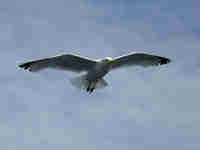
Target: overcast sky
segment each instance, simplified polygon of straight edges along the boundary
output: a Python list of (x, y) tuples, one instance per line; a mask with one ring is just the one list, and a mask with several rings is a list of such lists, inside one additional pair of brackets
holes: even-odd
[[(0, 78), (0, 149), (5, 150), (64, 150), (68, 149), (73, 150), (81, 149), (94, 150), (161, 150), (184, 150), (200, 150), (200, 141), (200, 71), (200, 0), (168, 0), (164, 1), (154, 0), (88, 0), (67, 0), (0, 0), (0, 65), (1, 69)], [(72, 53), (94, 58), (113, 57), (127, 53), (133, 51), (143, 51), (173, 59), (171, 64), (154, 68), (143, 69), (127, 68), (109, 73), (105, 78), (110, 83), (107, 88), (96, 91), (90, 95), (84, 91), (80, 91), (72, 86), (69, 82), (70, 78), (74, 77), (75, 73), (51, 70), (47, 70), (37, 73), (30, 73), (18, 68), (18, 64), (26, 61), (55, 55), (61, 53)]]

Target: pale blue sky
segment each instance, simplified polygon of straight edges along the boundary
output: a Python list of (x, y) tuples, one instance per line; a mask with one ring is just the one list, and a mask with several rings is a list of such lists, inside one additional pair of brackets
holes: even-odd
[[(110, 0), (92, 1), (80, 0), (74, 1), (54, 0), (0, 0), (0, 66), (2, 70), (0, 74), (0, 88), (1, 92), (0, 111), (0, 149), (11, 150), (41, 150), (45, 149), (52, 150), (75, 150), (79, 149), (96, 150), (122, 149), (127, 150), (135, 149), (140, 150), (170, 150), (196, 150), (200, 149), (200, 117), (199, 103), (200, 80), (200, 60), (200, 33), (199, 20), (200, 2), (196, 0), (176, 0), (160, 1), (134, 0), (118, 1)], [(133, 68), (117, 70), (108, 74), (105, 78), (111, 86), (89, 95), (84, 91), (80, 91), (71, 86), (68, 80), (76, 74), (52, 70), (46, 70), (39, 73), (30, 73), (17, 68), (17, 64), (29, 60), (52, 56), (63, 52), (78, 54), (94, 58), (100, 58), (108, 56), (118, 56), (132, 51), (143, 51), (171, 58), (173, 62), (169, 65), (153, 68), (137, 70)]]

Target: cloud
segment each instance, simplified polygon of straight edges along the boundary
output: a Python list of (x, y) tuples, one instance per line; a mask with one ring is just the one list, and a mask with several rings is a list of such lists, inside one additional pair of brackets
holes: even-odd
[[(159, 2), (135, 1), (118, 2), (110, 1), (78, 1), (74, 2), (60, 1), (56, 2), (50, 1), (2, 1), (0, 5), (0, 50), (1, 67), (0, 82), (1, 98), (0, 107), (1, 111), (0, 120), (0, 146), (4, 149), (106, 149), (199, 149), (199, 113), (199, 70), (199, 54), (198, 27), (198, 20), (194, 16), (198, 11), (196, 2), (183, 2), (180, 6), (178, 1)], [(74, 53), (94, 58), (110, 56), (117, 56), (134, 50), (147, 52), (168, 57), (173, 60), (171, 64), (157, 68), (140, 69), (136, 68), (123, 69), (110, 72), (105, 78), (111, 86), (89, 95), (84, 91), (80, 91), (72, 87), (68, 80), (75, 75), (73, 73), (48, 70), (38, 73), (29, 73), (17, 68), (17, 64), (29, 60), (56, 55), (61, 52)]]

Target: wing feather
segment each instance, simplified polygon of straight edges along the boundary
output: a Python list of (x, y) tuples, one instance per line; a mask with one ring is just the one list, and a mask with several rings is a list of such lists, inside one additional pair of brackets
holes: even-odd
[(26, 71), (27, 69), (32, 72), (36, 72), (42, 70), (46, 68), (52, 68), (56, 69), (67, 70), (75, 72), (78, 72), (87, 71), (96, 64), (96, 61), (88, 58), (76, 55), (69, 54), (66, 54), (58, 56), (52, 57), (51, 57), (43, 59), (36, 60), (27, 62), (19, 65), (20, 68), (24, 68)]
[(112, 69), (114, 69), (127, 66), (138, 66), (145, 67), (161, 65), (167, 64), (172, 61), (171, 60), (167, 58), (159, 56), (149, 54), (145, 53), (139, 53), (133, 52), (135, 53), (130, 53), (127, 55), (125, 55), (117, 57), (112, 60), (111, 59), (111, 63)]

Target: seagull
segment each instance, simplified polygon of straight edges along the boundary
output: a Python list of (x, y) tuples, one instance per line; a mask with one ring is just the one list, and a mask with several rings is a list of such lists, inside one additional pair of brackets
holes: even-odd
[(119, 56), (114, 58), (108, 57), (101, 59), (92, 59), (85, 57), (77, 55), (71, 54), (63, 54), (51, 57), (26, 62), (19, 65), (19, 67), (29, 71), (32, 72), (37, 72), (44, 69), (49, 68), (57, 69), (79, 73), (85, 72), (84, 73), (84, 74), (80, 76), (73, 78), (70, 80), (72, 85), (79, 88), (85, 89), (87, 92), (92, 93), (95, 89), (100, 88), (106, 87), (108, 84), (103, 77), (108, 73), (113, 70), (123, 67), (136, 66), (147, 67), (154, 66), (158, 66), (167, 64), (171, 62), (172, 61), (168, 58), (163, 57), (150, 54), (141, 52), (132, 52), (125, 55)]

